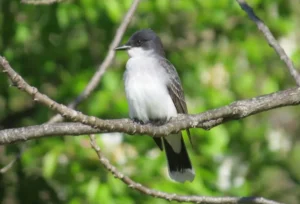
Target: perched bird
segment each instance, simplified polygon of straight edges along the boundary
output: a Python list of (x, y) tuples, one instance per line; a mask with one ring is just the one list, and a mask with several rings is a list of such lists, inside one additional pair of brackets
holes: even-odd
[[(166, 122), (172, 117), (176, 116), (179, 113), (187, 113), (187, 108), (181, 83), (175, 67), (165, 58), (165, 54), (161, 40), (151, 29), (144, 29), (134, 33), (130, 38), (126, 44), (115, 48), (115, 50), (124, 50), (128, 52), (130, 58), (127, 62), (124, 74), (125, 91), (129, 106), (129, 112), (130, 118), (145, 124), (146, 123), (157, 121)], [(163, 138), (153, 138), (161, 150), (165, 150), (168, 163), (168, 168), (171, 179), (180, 182), (193, 181), (195, 174), (190, 161), (181, 133), (169, 135)], [(187, 130), (189, 137), (191, 136), (188, 130)]]

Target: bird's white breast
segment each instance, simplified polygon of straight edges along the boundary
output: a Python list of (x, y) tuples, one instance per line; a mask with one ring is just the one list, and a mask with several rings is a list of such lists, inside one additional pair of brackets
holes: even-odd
[(173, 102), (168, 92), (167, 85), (169, 78), (164, 68), (160, 66), (159, 62), (156, 58), (139, 56), (140, 57), (131, 57), (128, 61), (126, 65), (126, 70), (124, 74), (125, 87), (126, 95), (129, 105), (130, 117), (138, 119), (144, 122), (148, 122), (151, 119), (169, 119), (169, 118), (177, 115), (177, 112)]

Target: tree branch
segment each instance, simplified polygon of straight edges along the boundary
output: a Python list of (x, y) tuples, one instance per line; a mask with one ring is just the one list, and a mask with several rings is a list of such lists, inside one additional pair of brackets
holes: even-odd
[(20, 157), (22, 152), (19, 152), (16, 157), (5, 166), (0, 169), (0, 174), (3, 174), (7, 172), (15, 163)]
[[(122, 22), (118, 28), (114, 37), (114, 38), (109, 47), (109, 50), (104, 60), (98, 68), (94, 75), (80, 95), (72, 102), (68, 105), (68, 107), (73, 109), (84, 100), (93, 92), (100, 82), (101, 79), (104, 74), (109, 66), (110, 66), (115, 56), (115, 53), (114, 48), (118, 46), (135, 12), (140, 1), (141, 0), (134, 0), (130, 8), (124, 17)], [(62, 121), (62, 117), (59, 115), (55, 115), (55, 116), (51, 118), (48, 122), (49, 123), (59, 122)]]
[(21, 0), (22, 3), (29, 4), (37, 5), (44, 4), (49, 4), (56, 3), (64, 1), (67, 1), (65, 0)]
[(124, 175), (122, 172), (118, 171), (116, 167), (111, 164), (101, 151), (95, 140), (94, 134), (90, 136), (91, 144), (92, 148), (95, 150), (102, 165), (117, 178), (119, 179), (131, 188), (140, 192), (147, 195), (158, 198), (164, 199), (169, 201), (188, 202), (192, 202), (202, 204), (241, 204), (245, 203), (262, 204), (280, 204), (280, 203), (260, 197), (217, 197), (203, 196), (189, 195), (187, 196), (174, 194), (174, 193), (171, 194), (151, 189), (141, 184), (134, 181), (129, 177)]
[(172, 120), (168, 123), (164, 125), (155, 127), (149, 124), (145, 125), (141, 125), (127, 119), (123, 120), (104, 120), (91, 116), (85, 115), (78, 111), (76, 111), (56, 102), (38, 91), (37, 88), (31, 86), (19, 75), (15, 72), (4, 58), (0, 56), (0, 64), (2, 69), (19, 89), (26, 92), (32, 96), (34, 101), (38, 102), (61, 114), (62, 116), (75, 122), (78, 121), (82, 123), (93, 127), (103, 131), (112, 132), (124, 132), (130, 134), (137, 134), (135, 133), (157, 136), (167, 135), (171, 133), (174, 133), (187, 128), (210, 128), (219, 124), (225, 121), (242, 118), (253, 114), (272, 109), (284, 106), (297, 105), (300, 103), (300, 88), (293, 88), (283, 91), (276, 92), (268, 95), (261, 96), (246, 100), (237, 101), (224, 107), (207, 111), (201, 114), (193, 115), (178, 115), (177, 120)]
[(294, 67), (293, 63), (287, 55), (282, 47), (278, 43), (268, 27), (264, 24), (262, 20), (254, 13), (253, 9), (249, 6), (245, 0), (236, 0), (237, 2), (240, 6), (248, 15), (251, 20), (256, 24), (258, 29), (262, 32), (265, 38), (269, 44), (275, 51), (277, 53), (281, 60), (283, 60), (287, 67), (289, 71), (291, 76), (293, 77), (296, 82), (297, 85), (300, 86), (300, 75), (298, 71)]
[(25, 145), (23, 145), (25, 144), (21, 145), (19, 152), (17, 154), (14, 159), (9, 162), (8, 164), (1, 168), (0, 169), (0, 174), (4, 174), (5, 173), (11, 168), (12, 168), (13, 165), (21, 158), (22, 154), (23, 153), (25, 149)]
[[(62, 105), (52, 105), (52, 107), (58, 106), (64, 115), (70, 119), (79, 121), (88, 125), (84, 125), (79, 123), (66, 123), (46, 124), (34, 126), (2, 130), (0, 132), (0, 145), (8, 144), (28, 140), (51, 136), (74, 135), (91, 134), (95, 133), (114, 132), (121, 132), (131, 134), (144, 134), (151, 135), (154, 137), (164, 136), (188, 128), (192, 128), (194, 127), (208, 129), (229, 121), (244, 118), (257, 113), (280, 107), (296, 105), (300, 104), (300, 88), (297, 87), (249, 99), (237, 101), (226, 106), (204, 112), (199, 114), (191, 115), (180, 114), (176, 117), (172, 118), (168, 123), (160, 126), (155, 126), (151, 124), (142, 125), (134, 122), (132, 120), (128, 119), (101, 120), (94, 117), (84, 115), (81, 113), (69, 109)], [(40, 101), (46, 101), (46, 96), (36, 92), (36, 99)]]
[(34, 101), (38, 102), (61, 114), (62, 116), (75, 122), (79, 121), (80, 122), (102, 130), (118, 132), (122, 132), (123, 131), (130, 134), (141, 133), (139, 134), (160, 135), (166, 135), (180, 131), (180, 130), (192, 127), (203, 127), (202, 123), (212, 120), (218, 120), (213, 122), (213, 124), (221, 123), (222, 120), (236, 119), (241, 118), (260, 112), (284, 106), (292, 105), (296, 105), (300, 103), (300, 88), (294, 88), (283, 91), (276, 92), (272, 94), (257, 97), (252, 99), (234, 102), (230, 105), (220, 108), (205, 112), (203, 114), (193, 115), (179, 115), (180, 119), (176, 121), (154, 128), (150, 125), (140, 125), (131, 121), (131, 122), (126, 123), (126, 126), (118, 120), (104, 120), (91, 116), (85, 115), (78, 111), (69, 108), (51, 99), (47, 96), (39, 92), (37, 88), (31, 86), (19, 75), (14, 71), (6, 60), (0, 55), (0, 64), (2, 69), (19, 89), (26, 92), (32, 96)]

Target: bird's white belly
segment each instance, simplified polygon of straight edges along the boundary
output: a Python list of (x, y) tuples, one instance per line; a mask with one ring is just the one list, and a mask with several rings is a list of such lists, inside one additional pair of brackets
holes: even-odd
[(168, 92), (167, 83), (168, 77), (163, 69), (164, 68), (159, 67), (159, 64), (154, 61), (150, 59), (140, 59), (130, 58), (127, 63), (125, 75), (124, 74), (126, 96), (128, 101), (129, 107), (130, 117), (135, 118), (144, 122), (147, 122), (152, 119), (168, 119), (172, 117), (177, 115), (177, 112), (173, 102)]

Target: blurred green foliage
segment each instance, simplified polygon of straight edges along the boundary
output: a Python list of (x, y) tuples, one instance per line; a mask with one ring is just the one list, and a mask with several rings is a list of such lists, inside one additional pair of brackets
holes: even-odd
[[(207, 131), (196, 129), (192, 130), (193, 139), (196, 145), (195, 152), (189, 147), (191, 156), (197, 175), (193, 183), (178, 184), (170, 181), (167, 175), (165, 156), (155, 146), (150, 137), (134, 137), (120, 134), (98, 135), (97, 140), (105, 153), (114, 165), (127, 175), (151, 188), (172, 193), (220, 196), (261, 196), (291, 204), (300, 202), (300, 148), (299, 107), (289, 107), (263, 113), (238, 121), (233, 121)], [(295, 85), (284, 64), (269, 46), (262, 35), (234, 0), (205, 1), (161, 0), (142, 1), (124, 37), (124, 43), (134, 31), (143, 28), (151, 28), (157, 32), (162, 39), (169, 59), (176, 67), (183, 83), (190, 113), (197, 113), (210, 109), (225, 105), (236, 100), (248, 98), (281, 90)], [(18, 0), (0, 0), (0, 54), (6, 57), (12, 67), (22, 75), (26, 81), (59, 102), (66, 104), (71, 101), (82, 91), (105, 56), (109, 45), (117, 28), (131, 4), (131, 0), (117, 1), (81, 0), (42, 6), (21, 4)], [(4, 174), (0, 174), (0, 203), (152, 203), (167, 203), (169, 202), (143, 195), (129, 188), (103, 169), (90, 146), (88, 136), (48, 138), (0, 147), (0, 167), (8, 164), (25, 145), (26, 149), (14, 167)], [(299, 30), (300, 7), (298, 0), (257, 0), (249, 2), (257, 13), (265, 22), (299, 68), (300, 62)], [(127, 58), (126, 53), (118, 53), (113, 65), (108, 69), (95, 92), (77, 108), (82, 112), (102, 118), (121, 118), (129, 116), (125, 97), (122, 76)], [(11, 86), (5, 74), (0, 74), (0, 128), (10, 128), (44, 123), (55, 114), (46, 107), (34, 103), (28, 95)]]

